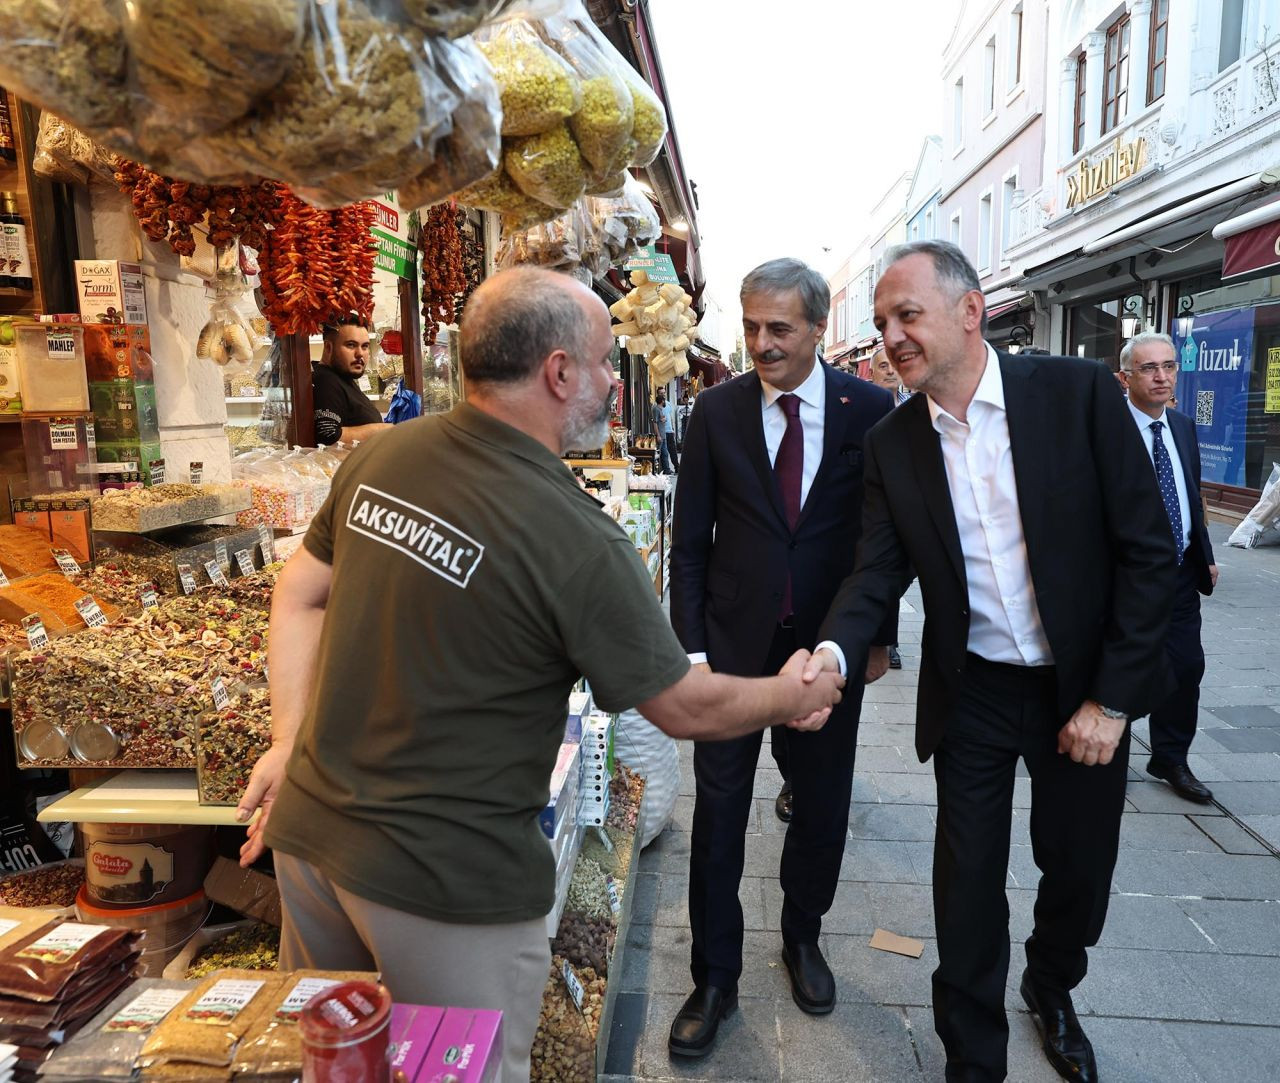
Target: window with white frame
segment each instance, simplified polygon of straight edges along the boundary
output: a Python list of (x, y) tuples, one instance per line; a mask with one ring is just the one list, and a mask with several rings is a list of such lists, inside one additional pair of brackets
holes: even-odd
[(845, 298), (842, 297), (836, 307), (836, 342), (844, 342), (846, 335), (846, 313)]
[(983, 103), (983, 114), (984, 118), (993, 114), (995, 110), (996, 60), (996, 40), (993, 36), (986, 44), (984, 48)]
[(932, 208), (928, 208), (925, 214), (925, 222), (924, 229), (925, 239), (934, 239), (936, 236), (934, 225), (934, 213)]
[(1016, 192), (1018, 188), (1018, 175), (1016, 169), (1003, 178), (1001, 190), (1001, 205), (1000, 209), (1001, 225), (999, 244), (1000, 260), (1002, 264), (1008, 264), (1007, 252), (1012, 242), (1013, 206)]
[(950, 242), (960, 247), (962, 242), (961, 225), (961, 212), (958, 210), (951, 215), (949, 223), (949, 238)]
[(993, 229), (992, 200), (992, 192), (988, 190), (980, 196), (978, 208), (978, 242), (977, 265), (979, 271), (991, 269), (992, 264), (992, 233)]
[(1012, 11), (1009, 19), (1007, 88), (1012, 92), (1022, 81), (1023, 41), (1023, 6), (1019, 2)]
[(964, 81), (962, 77), (955, 81), (953, 92), (953, 143), (956, 148), (962, 147), (964, 140)]
[(1218, 64), (1219, 73), (1240, 59), (1242, 46), (1245, 0), (1222, 0)]

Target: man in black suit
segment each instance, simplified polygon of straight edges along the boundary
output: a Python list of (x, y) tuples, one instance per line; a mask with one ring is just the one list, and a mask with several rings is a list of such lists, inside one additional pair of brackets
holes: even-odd
[[(745, 341), (755, 371), (699, 394), (688, 425), (675, 503), (671, 568), (672, 625), (693, 662), (739, 676), (774, 672), (799, 646), (813, 646), (817, 629), (840, 583), (852, 568), (861, 513), (863, 436), (893, 406), (892, 395), (820, 362), (817, 357), (831, 301), (822, 276), (796, 259), (767, 262), (746, 276), (741, 289)], [(743, 917), (738, 895), (761, 736), (695, 745), (696, 800), (692, 834), (689, 889), (694, 989), (670, 1028), (670, 1051), (688, 1057), (709, 1053), (720, 1019), (733, 1009), (742, 962)], [(822, 920), (834, 897), (846, 838), (862, 681), (846, 686), (843, 701), (820, 734), (787, 733), (785, 775), (792, 786), (792, 814), (781, 859), (783, 954), (798, 1007), (818, 1015), (833, 1010), (835, 983), (817, 944)], [(872, 680), (887, 668), (886, 645), (896, 641), (896, 608), (854, 659)]]
[(976, 273), (956, 246), (931, 240), (892, 249), (875, 292), (875, 323), (903, 383), (918, 393), (870, 433), (865, 446), (864, 520), (857, 567), (834, 601), (808, 672), (858, 658), (897, 599), (909, 567), (920, 579), (925, 615), (915, 745), (922, 762), (933, 756), (938, 799), (933, 878), (939, 964), (933, 976), (934, 1023), (946, 1049), (948, 1081), (1004, 1080), (1008, 1029), (1004, 1005), (1009, 949), (1006, 880), (1016, 762), (1024, 759), (1032, 779), (1031, 838), (1041, 877), (1021, 990), (1038, 1023), (1048, 1059), (1062, 1076), (1084, 1083), (1097, 1079), (1093, 1053), (1073, 1010), (1070, 992), (1085, 976), (1087, 948), (1101, 935), (1117, 852), (1128, 756), (1128, 719), (1145, 713), (1169, 686), (1162, 655), (1175, 573), (1173, 542), (1148, 461), (1112, 374), (1099, 363), (1072, 358), (1009, 356), (984, 342), (985, 304)]
[(1127, 390), (1130, 410), (1151, 458), (1178, 552), (1179, 571), (1165, 652), (1178, 685), (1172, 694), (1151, 713), (1149, 723), (1152, 754), (1147, 766), (1148, 773), (1169, 783), (1173, 790), (1187, 800), (1204, 804), (1213, 801), (1211, 792), (1188, 767), (1188, 753), (1196, 732), (1200, 683), (1206, 665), (1201, 639), (1200, 594), (1210, 595), (1219, 577), (1203, 516), (1199, 485), (1201, 473), (1199, 450), (1194, 424), (1188, 416), (1168, 408), (1174, 395), (1179, 364), (1171, 337), (1157, 333), (1143, 333), (1127, 341), (1120, 354), (1121, 378)]

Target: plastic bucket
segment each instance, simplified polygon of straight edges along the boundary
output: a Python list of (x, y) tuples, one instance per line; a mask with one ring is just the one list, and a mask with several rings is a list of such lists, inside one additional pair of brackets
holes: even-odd
[(83, 823), (81, 827), (84, 839), (87, 894), (88, 904), (105, 909), (134, 909), (170, 903), (185, 899), (200, 890), (213, 861), (213, 827), (203, 826), (112, 823)]

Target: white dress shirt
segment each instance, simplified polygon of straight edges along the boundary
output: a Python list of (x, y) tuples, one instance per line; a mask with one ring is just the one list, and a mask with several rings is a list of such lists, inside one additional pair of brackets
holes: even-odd
[[(1051, 665), (1054, 659), (1040, 618), (1031, 577), (1019, 505), (999, 359), (988, 344), (986, 366), (967, 411), (968, 423), (959, 421), (930, 398), (926, 399), (933, 427), (938, 432), (965, 567), (970, 611), (968, 650), (990, 661), (1026, 665)], [(847, 677), (847, 664), (839, 645), (826, 641), (815, 649), (830, 648)]]
[[(825, 401), (826, 386), (824, 366), (816, 357), (810, 375), (792, 392), (800, 401), (800, 419), (804, 434), (804, 447), (801, 489), (801, 508), (805, 503), (821, 462), (824, 447)], [(786, 430), (787, 416), (777, 400), (785, 393), (761, 379), (761, 403), (763, 430), (769, 462), (773, 465)], [(689, 653), (689, 661), (694, 665), (707, 662), (706, 652)]]
[(1129, 409), (1139, 428), (1145, 446), (1154, 465), (1154, 453), (1153, 442), (1155, 434), (1151, 428), (1153, 422), (1163, 422), (1161, 437), (1170, 458), (1181, 514), (1181, 524), (1184, 552), (1191, 546), (1191, 525), (1188, 490), (1181, 460), (1166, 415), (1167, 411), (1162, 409), (1160, 416), (1156, 418), (1151, 417), (1134, 406), (1132, 402), (1128, 402)]
[[(801, 402), (799, 414), (804, 433), (804, 453), (801, 492), (801, 508), (806, 500), (822, 458), (824, 441), (825, 405), (825, 374), (823, 364), (815, 359), (814, 367), (804, 381), (792, 392)], [(765, 441), (771, 467), (775, 462), (786, 429), (786, 415), (777, 400), (785, 393), (762, 380), (762, 418)]]

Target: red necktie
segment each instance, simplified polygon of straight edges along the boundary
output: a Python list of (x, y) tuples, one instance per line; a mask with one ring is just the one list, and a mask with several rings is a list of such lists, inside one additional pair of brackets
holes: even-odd
[[(788, 393), (780, 396), (777, 402), (787, 418), (786, 429), (776, 455), (774, 469), (779, 486), (789, 528), (794, 531), (800, 515), (804, 454), (804, 439), (803, 426), (799, 414), (801, 402), (796, 395)], [(789, 571), (779, 611), (780, 620), (787, 620), (793, 613), (790, 575)]]

